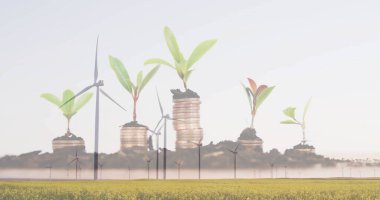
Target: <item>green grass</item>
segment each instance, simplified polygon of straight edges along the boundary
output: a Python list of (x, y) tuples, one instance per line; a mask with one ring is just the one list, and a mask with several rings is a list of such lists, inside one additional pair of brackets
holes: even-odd
[(88, 199), (335, 199), (380, 199), (380, 180), (343, 180), (321, 179), (279, 179), (277, 180), (267, 179), (261, 180), (189, 180), (149, 181), (145, 180), (127, 181), (19, 181), (0, 181), (0, 199)]

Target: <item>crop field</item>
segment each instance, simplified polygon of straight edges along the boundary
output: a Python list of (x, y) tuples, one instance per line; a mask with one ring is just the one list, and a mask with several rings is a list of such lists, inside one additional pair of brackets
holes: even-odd
[(121, 181), (13, 181), (0, 181), (0, 199), (76, 199), (380, 199), (380, 180), (375, 180), (363, 179), (359, 180), (307, 179), (263, 179), (261, 180), (180, 180), (157, 181), (153, 180)]

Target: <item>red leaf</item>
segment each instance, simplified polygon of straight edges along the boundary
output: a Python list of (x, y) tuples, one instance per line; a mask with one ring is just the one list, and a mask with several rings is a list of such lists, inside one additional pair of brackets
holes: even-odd
[(257, 97), (261, 92), (267, 88), (269, 87), (266, 85), (261, 85), (260, 87), (259, 85), (259, 89), (258, 87), (256, 94), (255, 92), (255, 97)]
[(257, 91), (257, 85), (255, 81), (249, 78), (247, 78), (249, 82), (251, 89), (253, 92), (254, 93), (258, 92)]

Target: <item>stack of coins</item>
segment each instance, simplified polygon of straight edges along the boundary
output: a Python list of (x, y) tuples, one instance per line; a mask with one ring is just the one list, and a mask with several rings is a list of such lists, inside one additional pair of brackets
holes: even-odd
[(122, 127), (121, 131), (120, 132), (120, 140), (121, 144), (120, 149), (121, 151), (132, 150), (144, 152), (148, 151), (147, 150), (147, 128), (145, 127)]
[(246, 150), (251, 150), (255, 151), (262, 152), (263, 146), (262, 148), (263, 144), (263, 143), (262, 139), (257, 137), (258, 138), (252, 139), (239, 139), (238, 141), (241, 145), (245, 147)]
[(174, 103), (173, 108), (173, 118), (176, 120), (173, 120), (173, 126), (176, 131), (176, 149), (186, 149), (195, 148), (198, 146), (194, 143), (198, 143), (202, 142), (203, 134), (203, 130), (200, 126), (200, 105), (201, 103), (199, 98), (184, 98), (182, 99), (174, 99), (173, 102)]
[(84, 140), (80, 138), (81, 139), (54, 139), (52, 142), (53, 152), (57, 152), (61, 150), (70, 150), (85, 151), (85, 147)]

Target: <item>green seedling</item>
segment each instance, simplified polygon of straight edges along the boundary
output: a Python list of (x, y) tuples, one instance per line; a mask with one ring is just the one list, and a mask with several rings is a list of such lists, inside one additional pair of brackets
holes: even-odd
[(306, 123), (305, 119), (308, 112), (311, 100), (311, 98), (307, 103), (304, 109), (303, 116), (301, 121), (297, 119), (296, 118), (296, 113), (295, 115), (296, 109), (295, 107), (289, 107), (287, 108), (283, 111), (284, 115), (288, 117), (289, 119), (279, 122), (282, 124), (287, 124), (296, 125), (300, 126), (302, 130), (303, 138), (301, 142), (302, 144), (306, 144)]
[(136, 109), (137, 103), (139, 99), (141, 92), (156, 73), (159, 69), (159, 65), (158, 65), (151, 70), (146, 76), (144, 76), (142, 71), (139, 72), (136, 79), (136, 83), (132, 82), (128, 73), (122, 62), (118, 59), (114, 57), (110, 56), (109, 55), (109, 60), (111, 67), (115, 73), (118, 79), (121, 84), (128, 92), (132, 96), (133, 102), (133, 121), (137, 123)]
[(269, 87), (266, 85), (261, 85), (258, 87), (255, 81), (249, 78), (247, 78), (249, 83), (249, 86), (245, 86), (243, 83), (242, 85), (247, 95), (250, 107), (251, 115), (251, 121), (250, 128), (254, 129), (254, 122), (258, 109), (271, 93), (275, 87), (276, 86)]
[(199, 59), (205, 55), (207, 51), (214, 46), (217, 40), (213, 39), (207, 40), (199, 44), (193, 51), (188, 59), (185, 59), (183, 55), (178, 46), (177, 41), (172, 31), (168, 27), (164, 27), (164, 35), (167, 45), (172, 56), (174, 60), (174, 64), (169, 63), (169, 62), (162, 59), (158, 58), (147, 59), (144, 64), (146, 65), (151, 64), (161, 64), (169, 67), (175, 70), (182, 81), (184, 87), (186, 91), (188, 88), (187, 82), (194, 69), (193, 66)]
[(72, 91), (68, 89), (63, 92), (63, 96), (61, 100), (56, 96), (50, 93), (47, 93), (41, 94), (41, 97), (52, 103), (62, 110), (63, 114), (67, 119), (67, 135), (71, 135), (70, 128), (70, 121), (73, 116), (87, 103), (89, 102), (93, 95), (92, 93), (86, 93), (77, 99), (71, 101), (67, 103), (63, 106), (62, 105), (70, 99), (74, 97), (75, 95)]

